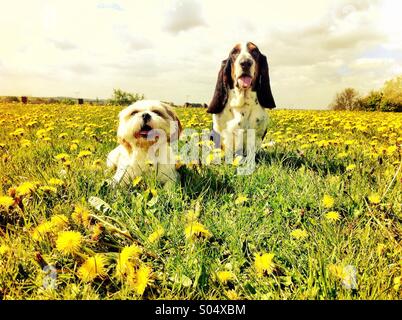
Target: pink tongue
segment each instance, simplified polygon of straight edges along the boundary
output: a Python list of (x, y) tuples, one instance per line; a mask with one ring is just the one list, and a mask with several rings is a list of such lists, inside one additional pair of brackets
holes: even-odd
[(243, 76), (239, 78), (239, 83), (241, 87), (246, 88), (247, 88), (251, 86), (252, 78), (247, 76)]
[(148, 135), (149, 131), (148, 131), (142, 130), (144, 131), (140, 131), (140, 135)]

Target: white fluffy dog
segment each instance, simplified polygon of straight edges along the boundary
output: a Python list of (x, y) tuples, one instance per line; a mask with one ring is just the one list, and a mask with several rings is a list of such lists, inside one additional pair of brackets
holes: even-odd
[(107, 160), (107, 167), (117, 169), (113, 181), (116, 184), (122, 180), (127, 183), (134, 177), (155, 174), (158, 181), (164, 184), (168, 182), (176, 182), (179, 177), (175, 165), (175, 155), (170, 144), (171, 141), (177, 140), (182, 130), (181, 124), (176, 114), (168, 104), (155, 100), (141, 100), (131, 105), (120, 112), (119, 117), (119, 124), (117, 134), (119, 146), (109, 153)]

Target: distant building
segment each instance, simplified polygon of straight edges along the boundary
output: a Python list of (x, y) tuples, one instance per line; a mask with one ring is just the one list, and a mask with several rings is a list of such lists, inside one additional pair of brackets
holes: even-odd
[(194, 103), (186, 102), (184, 105), (185, 108), (206, 108), (208, 107), (206, 103)]

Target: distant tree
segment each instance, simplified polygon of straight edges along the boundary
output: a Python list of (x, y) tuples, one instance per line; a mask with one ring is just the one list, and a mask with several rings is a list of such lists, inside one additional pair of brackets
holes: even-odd
[(108, 104), (113, 105), (119, 105), (126, 106), (131, 104), (139, 100), (143, 100), (145, 95), (141, 94), (133, 93), (126, 92), (120, 89), (113, 89), (113, 95), (111, 99), (109, 99)]
[(6, 96), (8, 97), (4, 97), (3, 101), (7, 103), (9, 103), (20, 102), (19, 98), (14, 96)]
[(381, 111), (382, 100), (383, 98), (383, 93), (378, 91), (371, 91), (368, 95), (364, 97), (359, 99), (359, 106), (361, 110), (368, 111)]
[(76, 104), (76, 101), (74, 99), (70, 98), (65, 98), (61, 100), (61, 103), (67, 105), (72, 105)]
[(346, 88), (341, 92), (336, 94), (336, 96), (333, 102), (331, 103), (330, 108), (333, 110), (358, 110), (360, 109), (359, 100), (359, 96), (360, 96), (358, 91), (352, 88)]
[(50, 104), (56, 104), (60, 102), (58, 99), (54, 98), (50, 98), (46, 101)]
[(395, 77), (396, 78), (386, 82), (383, 88), (383, 98), (381, 104), (381, 111), (402, 112), (402, 76)]

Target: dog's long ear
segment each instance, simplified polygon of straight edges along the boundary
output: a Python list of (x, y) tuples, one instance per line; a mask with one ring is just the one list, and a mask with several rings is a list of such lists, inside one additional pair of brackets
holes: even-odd
[[(166, 110), (166, 111), (168, 114), (177, 124), (177, 139), (178, 137), (179, 139), (183, 129), (181, 122), (177, 115), (171, 107), (165, 104), (163, 104), (163, 105)], [(168, 138), (170, 142), (171, 138), (171, 137), (175, 137), (176, 133), (176, 132), (173, 132), (169, 138)]]
[(126, 109), (123, 109), (119, 114), (119, 125), (117, 129), (117, 143), (121, 145), (126, 149), (129, 154), (132, 152), (133, 148), (129, 142), (125, 139), (123, 137), (123, 132), (121, 124), (125, 115)]
[(207, 113), (217, 114), (221, 113), (227, 103), (229, 90), (233, 88), (233, 81), (231, 73), (232, 71), (232, 63), (230, 57), (222, 62), (221, 67), (219, 72), (214, 94), (212, 100), (207, 109)]
[(265, 55), (260, 54), (259, 63), (259, 73), (256, 86), (257, 95), (259, 103), (262, 107), (271, 109), (276, 108), (276, 105), (272, 93), (270, 85), (269, 70), (267, 59)]

